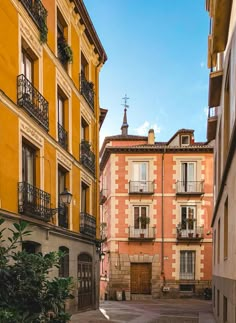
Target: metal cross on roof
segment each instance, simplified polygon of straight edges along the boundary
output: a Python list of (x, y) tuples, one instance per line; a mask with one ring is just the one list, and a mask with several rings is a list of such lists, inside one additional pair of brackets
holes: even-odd
[(127, 94), (124, 95), (126, 96), (121, 99), (124, 100), (124, 104), (122, 104), (125, 108), (126, 110), (129, 106), (127, 103), (128, 98), (129, 99), (127, 96)]

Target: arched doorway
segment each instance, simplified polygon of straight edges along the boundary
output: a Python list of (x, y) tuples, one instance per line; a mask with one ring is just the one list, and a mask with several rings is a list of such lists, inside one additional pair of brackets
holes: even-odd
[(92, 262), (92, 258), (90, 255), (86, 254), (80, 254), (78, 257), (78, 309), (82, 309), (90, 307), (93, 305), (93, 286), (94, 284), (93, 279)]

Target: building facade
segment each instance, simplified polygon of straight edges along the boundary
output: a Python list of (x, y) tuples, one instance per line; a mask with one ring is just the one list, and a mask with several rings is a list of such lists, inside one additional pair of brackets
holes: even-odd
[(222, 1), (208, 0), (205, 5), (210, 17), (210, 32), (208, 38), (208, 67), (210, 68), (209, 83), (209, 99), (208, 138), (211, 140), (215, 139), (214, 156), (214, 209), (212, 221), (213, 243), (213, 276), (212, 280), (213, 298), (213, 309), (216, 321), (232, 323), (236, 322), (236, 278), (235, 267), (236, 263), (235, 242), (235, 229), (236, 225), (235, 212), (235, 208), (236, 202), (235, 197), (236, 185), (235, 181), (236, 171), (236, 166), (235, 143), (236, 138), (235, 115), (236, 111), (235, 104), (235, 88), (236, 84), (235, 75), (236, 33), (236, 1)]
[[(105, 53), (82, 0), (2, 0), (0, 6), (0, 70), (0, 110), (1, 136), (0, 145), (2, 153), (0, 159), (0, 214), (6, 221), (6, 225), (10, 227), (12, 223), (23, 219), (29, 222), (32, 235), (22, 244), (25, 251), (46, 253), (50, 251), (64, 250), (66, 254), (59, 270), (55, 269), (52, 275), (61, 276), (73, 276), (75, 281), (73, 293), (75, 297), (67, 306), (72, 311), (98, 307), (99, 283), (99, 258), (97, 252), (97, 237), (99, 237), (99, 183), (98, 179), (99, 169), (99, 128), (105, 115), (104, 111), (100, 114), (99, 99), (99, 73), (107, 58)], [(61, 200), (62, 194), (68, 191), (72, 194), (71, 203), (67, 205)]]
[(168, 142), (155, 142), (153, 129), (149, 131), (148, 136), (134, 136), (128, 134), (127, 116), (125, 111), (121, 135), (106, 137), (100, 152), (101, 160), (100, 164), (101, 176), (100, 182), (101, 188), (100, 196), (101, 212), (100, 220), (103, 227), (103, 240), (101, 267), (101, 298), (116, 299), (114, 298), (137, 299), (201, 295), (205, 287), (211, 287), (211, 262), (212, 240), (210, 233), (213, 197), (212, 175), (213, 169), (213, 149), (211, 145), (194, 141), (194, 131), (189, 129), (182, 129), (176, 132)]

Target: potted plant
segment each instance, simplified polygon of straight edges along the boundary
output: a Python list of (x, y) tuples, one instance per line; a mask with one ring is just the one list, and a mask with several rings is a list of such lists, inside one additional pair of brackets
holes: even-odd
[(139, 217), (139, 221), (141, 224), (141, 226), (146, 228), (146, 225), (149, 225), (150, 221), (150, 217), (142, 216)]
[(177, 232), (177, 236), (180, 237), (182, 236), (182, 225), (183, 224), (179, 223), (176, 228)]

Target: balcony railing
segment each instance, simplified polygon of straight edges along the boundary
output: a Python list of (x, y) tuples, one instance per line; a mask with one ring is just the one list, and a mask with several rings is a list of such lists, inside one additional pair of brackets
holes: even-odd
[(68, 144), (68, 134), (67, 132), (59, 122), (58, 125), (58, 141), (61, 146), (66, 150), (67, 150)]
[(107, 190), (103, 189), (100, 191), (100, 195), (99, 202), (100, 200), (100, 205), (103, 205), (107, 199)]
[(94, 238), (96, 237), (96, 218), (88, 213), (82, 212), (80, 214), (80, 233), (82, 233), (90, 236)]
[(19, 0), (23, 5), (34, 21), (40, 31), (41, 35), (40, 36), (41, 41), (44, 42), (47, 40), (47, 32), (48, 32), (46, 20), (47, 16), (47, 11), (40, 0)]
[(80, 91), (81, 93), (84, 97), (90, 106), (93, 111), (94, 109), (94, 84), (92, 82), (88, 82), (86, 78), (84, 73), (82, 72), (81, 71), (80, 78)]
[(24, 182), (19, 182), (18, 185), (18, 212), (25, 215), (42, 220), (46, 222), (50, 221), (51, 217), (51, 207), (50, 209), (51, 201), (51, 197), (49, 193), (43, 191), (36, 187), (35, 187), (28, 183)]
[(58, 224), (59, 226), (64, 228), (68, 228), (68, 208), (64, 205), (59, 205), (58, 208)]
[(148, 227), (145, 229), (137, 228), (130, 226), (129, 229), (129, 234), (128, 238), (131, 240), (153, 240), (155, 239), (156, 231), (155, 233), (156, 228), (154, 227)]
[(80, 145), (80, 151), (81, 149), (80, 158), (80, 162), (93, 174), (95, 174), (95, 155), (91, 150), (90, 145), (87, 141), (83, 140)]
[(204, 227), (202, 226), (197, 226), (192, 229), (181, 229), (177, 228), (176, 230), (176, 234), (177, 240), (200, 240), (204, 238)]
[(204, 192), (204, 181), (177, 181), (176, 184), (176, 194), (187, 194), (202, 195)]
[(129, 184), (129, 194), (153, 194), (154, 192), (154, 182), (152, 181), (130, 181)]
[(32, 117), (42, 126), (48, 131), (49, 127), (48, 102), (32, 84), (23, 74), (22, 74), (17, 77), (17, 104), (25, 109), (30, 116)]

